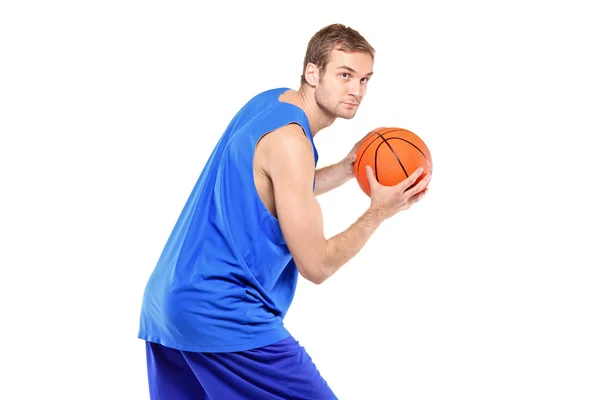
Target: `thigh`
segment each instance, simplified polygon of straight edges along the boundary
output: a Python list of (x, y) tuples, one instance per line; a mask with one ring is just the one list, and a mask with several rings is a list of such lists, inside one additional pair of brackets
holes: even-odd
[(286, 399), (305, 400), (338, 400), (321, 375), (310, 357), (302, 346), (292, 336), (288, 338), (271, 345), (248, 351), (227, 353), (195, 353), (183, 352), (184, 356), (196, 374), (210, 398), (234, 400), (239, 399), (258, 399), (265, 400)]
[(154, 343), (146, 342), (147, 367), (150, 396), (150, 400), (202, 400), (209, 399), (197, 378), (179, 350), (173, 349)]

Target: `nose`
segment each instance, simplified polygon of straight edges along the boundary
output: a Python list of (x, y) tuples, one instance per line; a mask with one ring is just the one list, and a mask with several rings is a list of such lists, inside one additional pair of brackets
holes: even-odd
[(360, 80), (353, 80), (350, 84), (350, 86), (349, 90), (350, 94), (360, 100), (361, 96), (361, 84)]

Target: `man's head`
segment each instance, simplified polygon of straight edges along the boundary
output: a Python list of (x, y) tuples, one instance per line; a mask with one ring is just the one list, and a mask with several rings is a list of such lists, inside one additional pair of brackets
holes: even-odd
[(352, 28), (339, 24), (333, 24), (323, 28), (314, 35), (309, 42), (304, 61), (304, 69), (301, 79), (302, 86), (310, 88), (314, 93), (315, 100), (322, 111), (334, 118), (339, 117), (348, 119), (353, 118), (367, 90), (367, 83), (373, 72), (375, 51), (362, 35)]

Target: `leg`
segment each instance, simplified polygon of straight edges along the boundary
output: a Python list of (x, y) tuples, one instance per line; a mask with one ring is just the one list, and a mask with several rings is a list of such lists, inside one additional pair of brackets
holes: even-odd
[(150, 400), (208, 400), (209, 398), (198, 380), (187, 363), (179, 350), (172, 349), (155, 343), (146, 342), (147, 365), (150, 394)]
[(294, 338), (290, 337), (272, 345), (248, 351), (229, 353), (199, 353), (181, 352), (202, 384), (210, 398), (234, 400), (240, 399), (250, 399), (273, 400), (277, 399), (314, 400), (338, 400), (304, 349)]

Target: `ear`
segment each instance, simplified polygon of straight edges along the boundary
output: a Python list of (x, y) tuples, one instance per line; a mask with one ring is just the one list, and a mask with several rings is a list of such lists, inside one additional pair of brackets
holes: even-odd
[(316, 65), (312, 63), (308, 63), (305, 70), (305, 78), (309, 85), (313, 87), (317, 87), (319, 80), (319, 69)]

